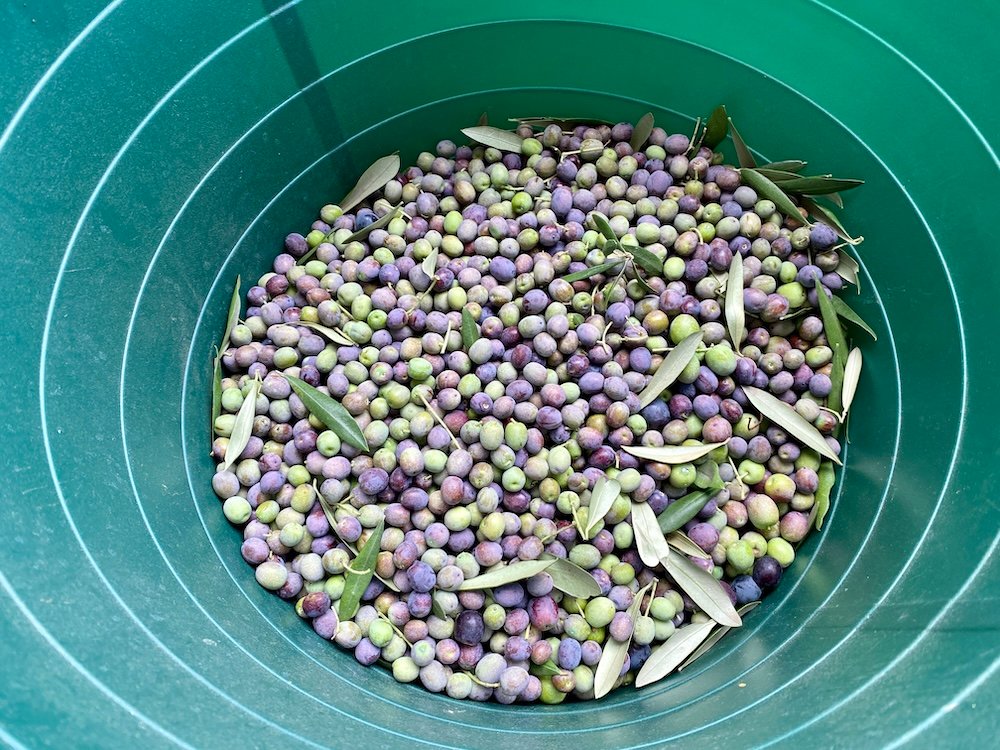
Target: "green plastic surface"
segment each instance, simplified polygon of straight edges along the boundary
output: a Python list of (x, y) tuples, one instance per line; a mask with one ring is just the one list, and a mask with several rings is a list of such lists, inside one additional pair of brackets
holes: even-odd
[[(1000, 480), (996, 419), (998, 255), (995, 230), (999, 108), (998, 6), (891, 2), (670, 3), (349, 3), (324, 0), (51, 2), (31, 0), (0, 7), (0, 233), (7, 285), (2, 338), (5, 415), (2, 422), (4, 542), (0, 554), (0, 742), (15, 747), (459, 747), (480, 748), (745, 747), (970, 747), (995, 743), (1000, 713), (997, 490)], [(317, 638), (286, 603), (259, 589), (211, 490), (207, 437), (211, 347), (221, 331), (233, 278), (264, 272), (286, 232), (310, 222), (320, 204), (339, 198), (374, 157), (399, 148), (405, 161), (488, 112), (496, 124), (511, 115), (547, 114), (632, 120), (652, 108), (660, 125), (687, 131), (718, 102), (726, 102), (744, 137), (767, 158), (806, 158), (821, 171), (866, 178), (866, 186), (846, 196), (848, 228), (864, 235), (862, 294), (850, 301), (877, 329), (878, 344), (868, 344), (845, 470), (824, 530), (810, 538), (780, 590), (699, 663), (656, 687), (619, 690), (601, 703), (525, 708), (457, 702), (400, 684)]]

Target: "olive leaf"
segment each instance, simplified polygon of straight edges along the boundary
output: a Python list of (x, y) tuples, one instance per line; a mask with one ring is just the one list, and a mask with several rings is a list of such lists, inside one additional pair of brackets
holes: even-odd
[(798, 209), (781, 187), (755, 169), (749, 168), (742, 168), (740, 172), (743, 182), (755, 190), (760, 197), (765, 198), (773, 202), (778, 209), (788, 217), (809, 225), (808, 220), (804, 219)]
[(619, 267), (624, 261), (620, 257), (613, 260), (606, 261), (590, 267), (569, 274), (562, 279), (570, 283), (586, 279), (591, 277)]
[(683, 555), (672, 555), (665, 560), (666, 570), (676, 583), (704, 613), (720, 624), (732, 626), (740, 626), (742, 622), (726, 592), (712, 574), (690, 561)]
[(461, 324), (461, 336), (464, 349), (466, 353), (480, 336), (480, 333), (474, 317), (467, 307), (463, 307), (461, 314), (462, 321)]
[(381, 189), (400, 172), (400, 159), (398, 154), (391, 154), (378, 159), (363, 173), (354, 187), (340, 203), (340, 208), (346, 213), (360, 203), (371, 194)]
[(532, 663), (529, 671), (536, 676), (555, 676), (563, 673), (564, 672), (551, 658), (549, 660), (540, 665)]
[(308, 328), (318, 333), (330, 342), (346, 346), (354, 346), (355, 342), (343, 332), (337, 329), (328, 327), (315, 322), (298, 320), (297, 324)]
[(877, 341), (877, 336), (871, 327), (839, 296), (834, 296), (830, 301), (835, 312), (842, 318), (856, 325), (861, 328)]
[(477, 122), (477, 126), (488, 126), (488, 114), (484, 110), (481, 114)]
[(373, 576), (377, 557), (381, 547), (381, 540), (384, 527), (384, 519), (381, 519), (364, 544), (359, 550), (358, 554), (345, 574), (345, 582), (344, 589), (338, 604), (338, 613), (341, 620), (349, 619), (355, 615), (359, 606), (361, 598), (370, 583)]
[(826, 198), (832, 202), (838, 208), (843, 209), (844, 205), (843, 201), (840, 195), (834, 192), (826, 195)]
[(653, 650), (636, 677), (635, 684), (638, 688), (657, 682), (669, 674), (708, 637), (716, 623), (710, 620), (705, 622), (686, 625), (678, 629), (665, 641)]
[(649, 274), (653, 276), (659, 276), (663, 270), (663, 263), (659, 260), (655, 254), (641, 247), (631, 247), (623, 245), (622, 250), (632, 257), (633, 261), (640, 266)]
[(835, 272), (847, 281), (858, 286), (860, 292), (859, 275), (860, 267), (857, 261), (845, 251), (840, 253), (840, 262)]
[[(849, 234), (833, 211), (806, 196), (801, 199), (802, 206), (816, 219), (830, 225), (842, 239), (852, 245), (856, 245), (863, 241), (863, 237), (854, 238)], [(841, 254), (842, 260), (845, 256), (849, 257), (845, 252)], [(855, 267), (855, 279), (853, 283), (856, 283), (856, 273), (858, 269)]]
[(679, 529), (696, 516), (705, 505), (711, 499), (721, 490), (722, 485), (690, 493), (676, 500), (665, 508), (658, 517), (658, 523), (661, 530), (664, 534), (668, 534)]
[(777, 170), (792, 173), (796, 173), (807, 167), (807, 162), (799, 160), (784, 160), (782, 161), (772, 162), (758, 166), (758, 169), (762, 170), (765, 169)]
[(512, 132), (485, 125), (466, 128), (462, 129), (462, 133), (471, 139), (484, 145), (504, 151), (520, 153), (523, 141), (521, 137)]
[(735, 149), (740, 167), (745, 168), (751, 168), (756, 167), (756, 161), (743, 139), (736, 128), (731, 117), (728, 120), (730, 134), (733, 140)]
[(832, 463), (828, 462), (822, 462), (818, 471), (818, 483), (817, 490), (815, 494), (815, 509), (814, 523), (817, 530), (821, 529), (825, 518), (830, 508), (831, 500), (831, 495), (835, 482), (835, 471)]
[[(604, 645), (603, 652), (595, 671), (594, 682), (594, 696), (596, 700), (610, 692), (621, 675), (622, 668), (628, 655), (628, 650), (632, 640), (631, 635), (624, 641), (619, 641), (613, 638), (608, 638)], [(631, 621), (635, 622), (641, 608), (644, 596), (655, 584), (655, 579), (641, 589), (635, 596), (627, 611)]]
[(553, 562), (545, 571), (551, 576), (554, 588), (568, 595), (580, 598), (588, 598), (599, 596), (601, 592), (600, 586), (589, 572), (567, 559), (551, 557), (547, 552), (542, 558)]
[(222, 340), (216, 356), (220, 360), (222, 356), (229, 347), (232, 332), (238, 322), (241, 309), (240, 293), (241, 277), (238, 275), (236, 279), (230, 302), (227, 318), (226, 326)]
[(861, 372), (862, 364), (862, 353), (860, 349), (854, 348), (849, 353), (845, 367), (842, 402), (841, 422), (843, 422), (851, 406), (855, 396)]
[(317, 417), (321, 422), (345, 442), (365, 453), (369, 452), (369, 447), (363, 432), (351, 414), (341, 404), (325, 393), (294, 376), (284, 374), (292, 389), (299, 397), (310, 413)]
[(704, 462), (697, 467), (694, 484), (697, 488), (702, 489), (723, 485), (719, 471), (719, 465), (714, 461), (709, 460)]
[(604, 236), (606, 240), (617, 242), (618, 238), (607, 218), (601, 213), (596, 211), (592, 211), (590, 217), (597, 230)]
[(448, 615), (440, 601), (438, 595), (439, 592), (436, 591), (432, 593), (432, 614), (440, 619), (444, 620), (448, 618)]
[(458, 587), (459, 591), (477, 590), (496, 587), (529, 578), (545, 570), (554, 563), (554, 559), (538, 559), (497, 566), (483, 574), (464, 580)]
[(630, 145), (633, 152), (637, 152), (648, 139), (654, 126), (654, 117), (652, 113), (646, 112), (635, 125), (630, 141)]
[(775, 183), (781, 183), (787, 180), (796, 179), (799, 177), (796, 173), (789, 171), (771, 168), (757, 167), (755, 171), (767, 177)]
[(674, 348), (662, 362), (639, 396), (640, 408), (644, 408), (658, 398), (662, 392), (668, 388), (686, 368), (702, 342), (703, 332), (699, 330), (689, 335), (678, 344)]
[(221, 403), (222, 393), (222, 365), (221, 358), (217, 356), (213, 360), (214, 364), (213, 369), (212, 405), (211, 419), (210, 442), (214, 439), (215, 433), (215, 422), (221, 414), (222, 407)]
[(823, 176), (796, 176), (792, 178), (782, 181), (781, 186), (784, 191), (812, 195), (824, 195), (856, 188), (864, 184), (864, 180), (838, 178)]
[(636, 545), (639, 556), (643, 563), (651, 569), (669, 556), (669, 546), (658, 524), (657, 518), (651, 507), (647, 503), (631, 502), (631, 516)]
[(683, 554), (704, 559), (712, 559), (710, 554), (706, 552), (696, 544), (686, 535), (678, 530), (669, 534), (666, 538), (670, 547)]
[(763, 390), (749, 386), (743, 386), (744, 392), (751, 403), (761, 414), (799, 440), (805, 445), (840, 465), (840, 460), (818, 430), (789, 405)]
[(842, 408), (842, 396), (844, 372), (848, 351), (848, 346), (840, 321), (832, 302), (821, 285), (819, 274), (814, 274), (818, 303), (827, 341), (833, 352), (830, 375), (831, 383), (831, 390), (827, 400), (827, 406), (839, 414)]
[(738, 354), (745, 329), (744, 284), (742, 255), (738, 252), (734, 252), (727, 278), (727, 287), (725, 299), (725, 315), (734, 349)]
[(391, 221), (401, 215), (402, 211), (401, 206), (397, 205), (390, 210), (384, 215), (365, 227), (356, 231), (344, 239), (344, 240), (338, 244), (342, 247), (354, 241), (361, 241), (368, 237), (371, 233), (377, 229), (381, 229), (388, 225)]
[(256, 414), (256, 401), (259, 391), (261, 381), (255, 378), (251, 381), (249, 389), (237, 414), (226, 450), (223, 465), (223, 470), (227, 470), (239, 457), (247, 446), (252, 433), (253, 424)]
[(588, 519), (583, 536), (585, 540), (590, 539), (590, 532), (609, 511), (621, 492), (621, 485), (616, 481), (608, 478), (602, 474), (596, 481), (592, 491), (588, 508)]
[(433, 248), (424, 259), (421, 264), (421, 267), (424, 272), (429, 278), (433, 279), (437, 271), (437, 262), (439, 255), (439, 248)]
[(622, 446), (622, 449), (636, 457), (644, 460), (667, 464), (678, 464), (689, 463), (726, 444), (726, 441), (713, 443), (692, 445), (669, 445), (657, 447), (637, 446)]
[(727, 112), (724, 105), (719, 105), (711, 114), (707, 121), (702, 144), (714, 150), (725, 138), (728, 133), (729, 127), (729, 122)]
[[(712, 634), (676, 669), (680, 672), (706, 653), (725, 635), (732, 629), (730, 626), (719, 626), (713, 630)], [(746, 603), (736, 611), (741, 617), (745, 614), (751, 611), (759, 605), (760, 601)]]

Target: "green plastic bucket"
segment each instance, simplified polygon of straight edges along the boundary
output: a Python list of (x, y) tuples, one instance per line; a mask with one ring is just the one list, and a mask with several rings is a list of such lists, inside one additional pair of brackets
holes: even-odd
[[(998, 731), (997, 481), (1000, 477), (995, 420), (997, 249), (986, 220), (995, 218), (998, 47), (995, 3), (961, 14), (953, 7), (899, 2), (665, 3), (369, 4), (310, 0), (204, 3), (191, 0), (52, 3), (37, 1), (3, 7), (0, 105), (0, 223), (8, 288), (3, 327), (4, 544), (0, 553), (0, 740), (13, 747), (404, 747), (533, 748), (986, 746)], [(221, 329), (233, 278), (262, 273), (286, 232), (310, 221), (318, 205), (339, 198), (374, 157), (399, 148), (405, 160), (488, 112), (493, 122), (528, 114), (634, 119), (651, 108), (659, 125), (684, 131), (721, 101), (765, 158), (805, 158), (822, 171), (867, 178), (867, 186), (848, 197), (847, 226), (864, 235), (862, 294), (851, 303), (875, 326), (880, 341), (868, 346), (845, 469), (827, 525), (805, 545), (784, 585), (735, 632), (689, 670), (651, 688), (619, 690), (602, 703), (533, 707), (457, 702), (392, 680), (317, 638), (286, 603), (258, 588), (211, 490), (206, 431), (212, 344)]]

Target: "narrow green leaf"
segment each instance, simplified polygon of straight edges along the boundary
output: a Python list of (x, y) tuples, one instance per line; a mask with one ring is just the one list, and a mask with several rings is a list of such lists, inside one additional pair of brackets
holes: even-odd
[(369, 234), (377, 229), (381, 229), (385, 227), (402, 213), (401, 207), (397, 205), (380, 218), (363, 228), (353, 233), (343, 240), (339, 245), (343, 247), (354, 241), (361, 241), (367, 238)]
[(379, 521), (377, 525), (359, 551), (357, 557), (352, 561), (350, 570), (346, 571), (344, 589), (338, 605), (338, 615), (343, 620), (350, 619), (357, 611), (362, 596), (370, 583), (373, 576), (377, 557), (381, 547), (381, 540), (384, 528), (384, 519)]
[[(680, 672), (706, 653), (725, 635), (733, 628), (727, 626), (720, 626), (714, 630), (710, 636), (676, 669)], [(741, 618), (745, 614), (751, 611), (759, 605), (759, 601), (750, 602), (740, 607), (737, 611)]]
[(711, 114), (707, 121), (703, 143), (707, 147), (714, 149), (723, 141), (728, 133), (729, 127), (729, 121), (726, 109), (724, 105), (719, 105)]
[(667, 571), (677, 584), (703, 612), (721, 625), (740, 626), (742, 622), (726, 592), (712, 574), (690, 561), (683, 555), (672, 555), (664, 561)]
[(858, 385), (862, 367), (862, 353), (860, 349), (854, 348), (849, 353), (845, 367), (843, 386), (841, 421), (845, 420), (854, 399)]
[(827, 341), (833, 352), (830, 375), (831, 383), (831, 390), (827, 400), (827, 406), (839, 413), (842, 408), (842, 394), (844, 370), (849, 349), (840, 321), (832, 302), (820, 285), (819, 275), (815, 273), (814, 278), (817, 290), (817, 298)]
[(458, 591), (477, 590), (496, 587), (529, 578), (545, 570), (554, 563), (554, 559), (540, 559), (538, 560), (520, 561), (516, 563), (503, 565), (494, 568), (483, 574), (464, 580), (458, 587)]
[(590, 217), (596, 228), (605, 238), (605, 239), (617, 242), (617, 236), (609, 223), (608, 219), (604, 215), (596, 211), (590, 213)]
[(757, 167), (756, 171), (772, 180), (774, 183), (782, 183), (785, 181), (793, 179), (798, 179), (799, 177), (796, 173), (789, 171), (761, 167)]
[(464, 128), (461, 132), (471, 139), (484, 145), (504, 151), (520, 153), (523, 141), (521, 137), (512, 132), (489, 126), (475, 126), (477, 127)]
[(619, 267), (625, 260), (618, 258), (613, 260), (607, 261), (576, 272), (570, 273), (562, 279), (571, 283), (577, 281), (586, 279), (591, 277)]
[(471, 312), (464, 306), (462, 310), (461, 336), (464, 350), (465, 348), (466, 353), (480, 336), (479, 328)]
[(635, 125), (630, 141), (630, 145), (634, 153), (638, 152), (648, 139), (654, 126), (654, 117), (652, 113), (646, 112)]
[(696, 331), (685, 338), (665, 357), (648, 383), (639, 395), (640, 408), (644, 408), (658, 398), (667, 388), (671, 386), (688, 365), (702, 341), (703, 335), (702, 331)]
[(381, 189), (400, 172), (400, 159), (398, 154), (391, 154), (378, 159), (363, 173), (354, 187), (340, 203), (340, 208), (346, 213), (356, 206), (373, 193)]
[(241, 283), (241, 278), (238, 274), (231, 297), (227, 318), (226, 326), (220, 347), (217, 354), (217, 358), (221, 359), (221, 357), (229, 347), (230, 343), (231, 333), (238, 322), (241, 309), (240, 289)]
[(436, 591), (432, 593), (432, 614), (440, 619), (444, 620), (448, 618), (447, 612), (446, 612), (437, 595), (439, 592)]
[(546, 553), (542, 559), (552, 559), (552, 565), (545, 570), (551, 577), (555, 588), (571, 596), (582, 598), (588, 598), (599, 596), (601, 591), (599, 584), (589, 572), (565, 558), (555, 558)]
[(224, 470), (228, 470), (231, 465), (237, 460), (247, 446), (252, 433), (253, 423), (256, 415), (255, 410), (257, 397), (259, 393), (260, 380), (254, 378), (251, 382), (249, 390), (237, 414), (224, 457)]
[(652, 252), (640, 247), (631, 247), (622, 245), (622, 250), (631, 256), (636, 263), (652, 276), (660, 276), (663, 271), (663, 263)]
[(838, 315), (845, 320), (854, 324), (861, 328), (871, 336), (874, 340), (878, 339), (872, 328), (840, 297), (836, 295), (830, 299), (833, 308)]
[(744, 283), (742, 255), (738, 252), (734, 252), (727, 278), (727, 288), (725, 298), (725, 311), (726, 319), (734, 349), (737, 353), (740, 351), (742, 338), (745, 332)]
[(825, 518), (830, 508), (831, 500), (831, 493), (835, 483), (835, 472), (833, 464), (829, 462), (822, 462), (818, 471), (818, 483), (817, 490), (815, 494), (815, 514), (814, 523), (817, 530), (821, 529)]
[(342, 405), (327, 394), (321, 391), (296, 377), (284, 374), (291, 387), (309, 411), (346, 443), (365, 453), (369, 452), (369, 447), (361, 429), (350, 413)]
[(714, 461), (708, 460), (701, 463), (696, 469), (696, 476), (694, 486), (700, 489), (706, 489), (723, 485), (720, 474), (718, 464)]
[(637, 446), (622, 446), (622, 449), (636, 457), (644, 460), (667, 464), (678, 464), (689, 463), (702, 457), (719, 447), (725, 445), (725, 441), (707, 444), (689, 445), (667, 445), (659, 447)]
[(621, 486), (617, 481), (609, 479), (603, 473), (596, 481), (592, 491), (588, 508), (588, 522), (584, 539), (590, 539), (590, 532), (609, 511), (613, 503), (621, 493)]
[(318, 333), (329, 341), (340, 345), (351, 346), (355, 345), (354, 341), (340, 330), (334, 329), (315, 322), (299, 320), (296, 324), (309, 328)]
[(213, 378), (212, 401), (211, 426), (210, 434), (211, 438), (210, 443), (214, 440), (215, 432), (215, 422), (221, 414), (222, 380), (222, 365), (221, 358), (217, 356), (213, 358)]
[(732, 137), (739, 165), (744, 168), (751, 168), (756, 167), (756, 162), (752, 154), (736, 128), (733, 122), (732, 118), (728, 118), (729, 128), (729, 132)]
[(759, 196), (772, 201), (780, 211), (789, 217), (809, 225), (808, 220), (802, 218), (801, 214), (786, 193), (774, 182), (754, 169), (746, 168), (739, 170), (744, 182), (755, 190)]
[(681, 553), (686, 555), (703, 559), (712, 559), (710, 554), (706, 552), (682, 532), (676, 531), (669, 534), (666, 538), (668, 543), (671, 548)]
[[(610, 637), (605, 642), (602, 654), (597, 666), (594, 679), (594, 698), (598, 699), (609, 693), (620, 677), (622, 668), (628, 655), (628, 651), (631, 641), (631, 636), (625, 641), (619, 641)], [(643, 599), (645, 595), (656, 582), (652, 581), (637, 593), (627, 612), (634, 623), (640, 611)]]
[(843, 201), (841, 197), (838, 193), (831, 193), (826, 195), (827, 199), (834, 203), (837, 208), (843, 209), (844, 205)]
[(744, 392), (751, 403), (764, 416), (800, 441), (808, 447), (829, 458), (839, 465), (841, 463), (836, 453), (832, 450), (818, 430), (789, 405), (763, 390), (749, 386), (743, 386)]
[(778, 170), (793, 173), (798, 173), (807, 166), (807, 162), (799, 160), (783, 160), (760, 165), (759, 169), (765, 169)]
[(484, 111), (478, 119), (477, 124), (480, 127), (488, 125), (488, 114)]
[(631, 518), (637, 550), (640, 558), (647, 567), (652, 568), (668, 557), (670, 550), (667, 541), (659, 527), (656, 515), (647, 503), (631, 502)]
[(428, 277), (433, 279), (437, 272), (437, 262), (439, 255), (439, 248), (433, 248), (421, 263), (421, 268)]
[(782, 181), (781, 188), (787, 192), (791, 192), (812, 195), (823, 195), (856, 188), (864, 184), (864, 180), (838, 178), (818, 176), (796, 177)]
[[(854, 238), (849, 234), (833, 211), (818, 203), (808, 196), (804, 196), (801, 200), (802, 205), (814, 218), (827, 224), (833, 228), (841, 238), (852, 245), (858, 245), (863, 239), (862, 237)], [(847, 253), (841, 253), (842, 260)], [(855, 268), (855, 280), (856, 276), (857, 267)]]
[(661, 530), (665, 535), (682, 528), (686, 523), (694, 518), (710, 499), (714, 497), (723, 487), (713, 487), (703, 490), (699, 490), (688, 494), (676, 500), (665, 508), (658, 517), (658, 523)]
[(532, 663), (529, 669), (530, 673), (538, 677), (545, 676), (555, 676), (563, 673), (563, 671), (551, 658), (547, 661), (540, 665)]
[(682, 662), (708, 637), (716, 623), (711, 621), (686, 625), (678, 629), (665, 641), (653, 650), (636, 677), (635, 686), (639, 688), (655, 683), (668, 675)]

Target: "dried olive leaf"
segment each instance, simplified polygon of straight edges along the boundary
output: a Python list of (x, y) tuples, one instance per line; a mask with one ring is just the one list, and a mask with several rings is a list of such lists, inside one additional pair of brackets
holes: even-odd
[(351, 414), (338, 402), (328, 395), (296, 377), (284, 374), (291, 387), (311, 413), (345, 442), (366, 453), (370, 451), (363, 432)]
[(749, 168), (744, 168), (739, 170), (744, 182), (756, 191), (758, 195), (773, 202), (778, 209), (788, 217), (809, 225), (808, 220), (804, 219), (798, 209), (781, 187), (755, 169)]
[(359, 551), (349, 570), (346, 571), (344, 589), (338, 605), (338, 615), (343, 620), (350, 619), (356, 613), (362, 596), (370, 583), (373, 576), (377, 556), (381, 548), (381, 540), (384, 527), (384, 519), (381, 519)]
[(421, 264), (421, 268), (426, 275), (430, 278), (433, 279), (437, 271), (437, 262), (439, 255), (439, 248), (433, 248), (424, 259)]
[(719, 105), (711, 114), (707, 121), (703, 140), (703, 144), (709, 148), (714, 149), (724, 140), (728, 133), (729, 127), (729, 122), (727, 112), (724, 105)]
[(744, 284), (742, 255), (738, 252), (734, 252), (727, 278), (727, 288), (725, 300), (725, 315), (734, 349), (738, 354), (745, 329)]
[(807, 162), (799, 160), (783, 160), (760, 165), (758, 168), (762, 170), (765, 169), (778, 170), (786, 172), (795, 173), (799, 172), (807, 166)]
[(708, 637), (716, 623), (710, 620), (705, 622), (686, 625), (678, 629), (663, 643), (653, 650), (636, 677), (635, 684), (637, 688), (652, 684), (667, 676), (682, 662)]
[(623, 262), (621, 258), (603, 262), (591, 267), (575, 272), (569, 274), (562, 279), (571, 283), (577, 281), (586, 279), (613, 269), (620, 266)]
[(504, 151), (520, 153), (523, 141), (521, 137), (512, 132), (489, 126), (478, 126), (462, 129), (462, 133), (471, 139), (484, 145)]
[(639, 395), (640, 408), (644, 408), (658, 398), (662, 392), (672, 384), (688, 365), (702, 341), (703, 332), (697, 330), (681, 341), (664, 359), (644, 389)]
[(596, 481), (591, 494), (588, 510), (588, 521), (586, 527), (585, 539), (589, 539), (590, 532), (609, 511), (613, 503), (621, 493), (621, 487), (618, 482), (601, 475)]
[(707, 571), (691, 562), (683, 555), (672, 555), (664, 561), (668, 573), (693, 602), (711, 618), (722, 625), (740, 626), (742, 622), (728, 595), (719, 582)]
[(669, 534), (666, 538), (670, 547), (683, 554), (704, 559), (711, 559), (711, 555), (703, 550), (686, 535), (682, 532), (676, 531)]
[(622, 449), (640, 459), (667, 464), (678, 464), (689, 463), (726, 444), (724, 441), (714, 443), (691, 445), (670, 445), (657, 447), (637, 446), (622, 446)]
[(318, 323), (310, 321), (300, 321), (296, 324), (307, 327), (318, 333), (329, 341), (340, 345), (349, 346), (354, 346), (355, 342), (342, 332), (336, 329), (328, 327)]
[[(726, 634), (733, 628), (726, 626), (720, 626), (714, 630), (708, 638), (677, 668), (678, 673), (681, 671), (706, 653)], [(746, 603), (736, 611), (741, 617), (745, 614), (751, 611), (759, 605), (760, 601)]]
[(843, 386), (841, 421), (845, 419), (854, 399), (856, 392), (862, 368), (862, 353), (860, 349), (854, 348), (849, 353), (845, 367)]
[(552, 560), (552, 564), (544, 571), (551, 576), (554, 588), (571, 596), (582, 598), (588, 598), (599, 596), (601, 592), (600, 586), (589, 572), (567, 559), (552, 557), (546, 553), (542, 559)]
[(529, 578), (545, 570), (553, 564), (555, 560), (547, 559), (520, 561), (515, 564), (508, 564), (496, 567), (483, 574), (464, 580), (458, 587), (458, 591), (476, 590), (496, 587)]
[[(625, 641), (619, 641), (609, 637), (605, 643), (602, 655), (596, 668), (594, 680), (594, 698), (598, 699), (609, 693), (621, 675), (621, 670), (628, 655), (628, 651), (631, 641), (631, 636)], [(640, 611), (644, 595), (656, 584), (654, 580), (641, 589), (636, 596), (626, 612), (634, 623)]]
[(782, 180), (781, 186), (784, 191), (812, 195), (824, 195), (856, 188), (864, 184), (864, 180), (838, 178), (821, 176), (806, 176), (798, 177), (793, 175), (792, 179)]
[(877, 340), (877, 336), (871, 327), (839, 296), (834, 296), (830, 301), (835, 312), (842, 318), (856, 325), (861, 328), (866, 332), (875, 340)]
[(636, 545), (640, 559), (651, 569), (669, 556), (670, 549), (666, 539), (659, 527), (656, 515), (647, 503), (631, 502), (631, 517)]
[(239, 457), (247, 446), (252, 433), (253, 424), (256, 414), (256, 400), (259, 393), (260, 381), (256, 378), (251, 381), (249, 389), (237, 414), (224, 457), (223, 469), (227, 470)]
[(340, 203), (340, 208), (346, 213), (360, 203), (371, 194), (381, 189), (400, 172), (400, 159), (398, 154), (391, 154), (378, 159), (363, 173), (354, 187)]
[(735, 149), (740, 167), (745, 168), (751, 168), (756, 167), (756, 162), (752, 154), (736, 128), (731, 117), (728, 120), (730, 134), (733, 140)]
[(744, 392), (748, 399), (761, 414), (799, 440), (808, 447), (829, 458), (839, 465), (841, 462), (837, 455), (827, 443), (819, 431), (789, 405), (763, 390), (749, 386), (743, 386)]
[(690, 493), (676, 500), (660, 513), (658, 517), (658, 523), (662, 532), (668, 534), (679, 529), (696, 516), (709, 500), (713, 497), (723, 488), (721, 485)]
[(823, 462), (820, 466), (818, 472), (818, 483), (817, 490), (815, 494), (815, 514), (814, 523), (817, 530), (821, 529), (825, 518), (829, 510), (831, 501), (831, 493), (835, 483), (835, 471), (832, 463), (828, 462)]
[(634, 128), (630, 141), (633, 152), (637, 152), (645, 143), (649, 137), (654, 126), (654, 117), (652, 113), (648, 112), (639, 119)]
[(241, 309), (240, 295), (241, 277), (238, 275), (236, 279), (230, 302), (227, 318), (226, 326), (220, 347), (216, 356), (220, 360), (222, 356), (229, 347), (231, 335), (234, 328), (238, 322)]
[(375, 221), (350, 235), (338, 244), (342, 247), (352, 242), (364, 240), (370, 234), (377, 229), (381, 229), (388, 225), (391, 221), (401, 215), (402, 211), (401, 206), (397, 205)]
[(461, 336), (464, 349), (467, 352), (475, 342), (481, 336), (476, 322), (471, 312), (464, 306), (461, 315), (462, 319), (461, 328)]

